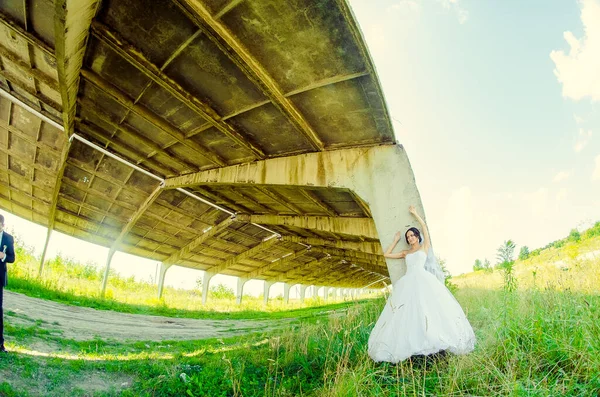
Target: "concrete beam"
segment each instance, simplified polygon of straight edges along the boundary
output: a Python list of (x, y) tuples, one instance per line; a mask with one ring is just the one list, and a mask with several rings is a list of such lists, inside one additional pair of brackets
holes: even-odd
[(308, 252), (311, 248), (307, 248), (291, 253), (284, 257), (278, 259), (274, 261), (269, 264), (263, 266), (258, 269), (247, 274), (246, 277), (250, 278), (254, 278), (263, 274), (266, 272), (283, 265), (293, 260), (294, 260)]
[(301, 265), (299, 265), (287, 271), (278, 277), (277, 281), (293, 280), (294, 276), (307, 269), (317, 268), (321, 269), (323, 264), (328, 261), (333, 260), (333, 257), (329, 256), (328, 257), (324, 257), (320, 259), (317, 259)]
[(214, 127), (229, 138), (238, 145), (247, 149), (258, 159), (265, 158), (266, 156), (263, 150), (235, 129), (231, 124), (226, 121), (211, 107), (188, 92), (180, 85), (165, 74), (160, 68), (149, 61), (141, 52), (128, 43), (117, 33), (111, 30), (106, 26), (95, 20), (92, 26), (92, 31), (95, 36), (130, 63), (145, 75), (191, 109), (208, 121)]
[[(118, 124), (114, 122), (102, 111), (100, 106), (88, 98), (79, 98), (78, 101), (80, 105), (86, 107), (86, 111), (91, 113), (105, 124), (131, 139), (141, 143), (153, 151), (146, 157), (148, 158), (152, 157), (159, 153), (169, 157), (170, 160), (183, 168), (187, 172), (196, 172), (200, 169), (194, 165), (180, 159), (178, 159), (176, 155), (163, 148), (150, 139), (126, 124)], [(81, 120), (80, 124), (89, 127), (98, 127), (89, 120)], [(115, 140), (113, 136), (112, 140)]]
[(46, 241), (40, 262), (39, 275), (42, 275), (44, 265), (47, 246), (52, 232), (54, 229), (56, 218), (57, 207), (61, 184), (64, 173), (67, 163), (69, 152), (71, 145), (71, 140), (67, 140), (65, 145), (62, 150), (60, 158), (59, 167), (57, 173), (55, 185), (50, 206), (50, 210), (48, 214), (48, 223), (47, 227), (48, 229)]
[(160, 183), (145, 201), (131, 217), (126, 225), (122, 229), (119, 235), (115, 240), (109, 249), (102, 286), (101, 295), (104, 298), (112, 258), (124, 238), (129, 232), (144, 213), (158, 197), (162, 191), (162, 185)]
[(373, 258), (373, 260), (384, 261), (383, 252), (379, 243), (377, 242), (358, 242), (342, 240), (336, 240), (313, 237), (289, 236), (282, 236), (283, 241), (300, 243), (314, 246), (320, 249), (328, 249), (323, 247), (329, 247), (333, 249), (352, 251), (351, 253), (356, 254), (363, 253), (368, 256)]
[[(167, 179), (165, 187), (170, 188), (207, 184), (268, 185), (284, 185), (345, 188), (353, 191), (367, 204), (372, 214), (382, 246), (386, 247), (391, 243), (396, 232), (405, 230), (418, 224), (408, 211), (408, 205), (415, 205), (419, 213), (424, 215), (422, 204), (411, 167), (405, 151), (400, 145), (383, 145), (375, 147), (362, 147), (304, 154), (258, 161), (248, 164), (231, 166)], [(388, 259), (387, 262), (392, 281), (399, 279), (405, 272), (405, 263), (398, 259)], [(398, 249), (408, 247), (401, 240)]]
[[(201, 1), (195, 0), (174, 0), (196, 23), (202, 29), (208, 26), (212, 32), (206, 30), (205, 34), (215, 42), (226, 55), (230, 57), (251, 80), (255, 82), (272, 102), (299, 130), (315, 150), (324, 150), (323, 142), (296, 106), (284, 93), (275, 80), (269, 74), (263, 65), (250, 53), (227, 27), (213, 15)], [(219, 38), (215, 38), (213, 32), (217, 34)]]
[(225, 229), (235, 221), (238, 220), (236, 217), (231, 217), (212, 227), (208, 230), (184, 246), (178, 251), (174, 253), (168, 258), (163, 262), (170, 263), (175, 263), (185, 256), (189, 254), (196, 248), (210, 238), (214, 236)]
[(239, 254), (234, 257), (229, 259), (222, 264), (211, 267), (207, 271), (216, 273), (220, 273), (225, 270), (235, 265), (245, 258), (249, 258), (254, 255), (267, 249), (280, 241), (276, 238), (269, 238), (271, 239), (262, 242), (250, 249)]
[(11, 17), (7, 15), (0, 11), (0, 23), (2, 24), (12, 31), (16, 33), (20, 36), (30, 44), (44, 52), (51, 60), (55, 60), (55, 51), (44, 42), (29, 32), (20, 27), (18, 24), (13, 21)]
[(378, 236), (374, 221), (370, 218), (355, 218), (335, 217), (313, 216), (293, 216), (271, 215), (250, 215), (250, 222), (265, 225), (277, 225), (308, 229), (323, 232), (345, 235), (356, 236), (367, 239), (378, 239)]
[(113, 85), (95, 73), (85, 69), (81, 69), (81, 75), (85, 80), (98, 88), (103, 92), (133, 112), (175, 139), (181, 144), (196, 152), (218, 166), (225, 166), (226, 162), (222, 157), (210, 150), (191, 140), (187, 139), (182, 132), (157, 115), (140, 104), (136, 103), (125, 94)]
[(59, 86), (58, 82), (51, 77), (47, 75), (37, 68), (33, 68), (16, 54), (4, 46), (5, 45), (0, 44), (0, 55), (15, 64), (24, 72), (39, 81), (42, 82), (52, 89), (58, 92), (59, 90)]
[(99, 7), (99, 0), (56, 0), (55, 5), (54, 25), (55, 41), (56, 65), (58, 73), (59, 85), (62, 101), (64, 130), (69, 136), (74, 133), (74, 122), (76, 110), (76, 101), (79, 90), (80, 72), (85, 54), (90, 25)]

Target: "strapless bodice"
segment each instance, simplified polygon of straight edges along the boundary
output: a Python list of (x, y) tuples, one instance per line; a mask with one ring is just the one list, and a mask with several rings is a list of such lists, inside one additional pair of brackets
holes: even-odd
[(405, 258), (406, 262), (407, 269), (407, 273), (420, 269), (424, 269), (424, 265), (427, 258), (427, 254), (422, 250), (417, 251), (412, 253), (407, 254)]

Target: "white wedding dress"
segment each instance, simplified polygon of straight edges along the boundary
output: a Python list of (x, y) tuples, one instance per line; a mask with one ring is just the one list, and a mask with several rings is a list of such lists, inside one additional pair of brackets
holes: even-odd
[(432, 274), (425, 270), (424, 265), (427, 258), (426, 252), (420, 250), (406, 255), (407, 273), (394, 283), (392, 292), (369, 338), (368, 347), (369, 356), (376, 362), (384, 361), (396, 363), (415, 355), (426, 355), (446, 350), (456, 354), (466, 354), (474, 349), (475, 337), (473, 330), (461, 307), (450, 291)]

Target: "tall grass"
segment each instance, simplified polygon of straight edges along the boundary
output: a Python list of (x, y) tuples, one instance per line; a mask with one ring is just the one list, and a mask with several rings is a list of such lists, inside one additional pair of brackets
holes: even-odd
[[(17, 374), (25, 366), (28, 379), (48, 371), (58, 371), (61, 379), (81, 378), (101, 371), (115, 377), (130, 376), (133, 383), (117, 392), (97, 393), (93, 395), (155, 396), (418, 396), (599, 396), (600, 390), (600, 277), (598, 260), (592, 254), (600, 244), (600, 239), (594, 238), (587, 242), (546, 249), (535, 257), (515, 264), (516, 290), (503, 288), (503, 275), (498, 271), (453, 278), (460, 288), (454, 293), (467, 314), (477, 336), (476, 350), (465, 356), (414, 357), (399, 364), (375, 363), (366, 354), (368, 337), (384, 304), (384, 299), (357, 302), (327, 318), (321, 317), (312, 322), (294, 323), (289, 331), (225, 340), (198, 342), (168, 342), (130, 345), (114, 342), (85, 346), (66, 340), (62, 344), (78, 346), (80, 362), (68, 362), (59, 358), (50, 358), (40, 363), (27, 358), (11, 357), (10, 370)], [(38, 347), (40, 337), (55, 341), (60, 337), (22, 329), (24, 344)], [(0, 393), (26, 396), (28, 390), (18, 390), (0, 380)], [(59, 395), (60, 387), (49, 383), (47, 395)], [(0, 374), (10, 366), (0, 360)]]
[(207, 354), (180, 362), (174, 366), (166, 364), (164, 368), (134, 385), (125, 395), (200, 396), (394, 396), (402, 395), (415, 396), (596, 396), (600, 391), (600, 329), (597, 321), (600, 304), (598, 296), (552, 291), (524, 291), (510, 295), (502, 291), (471, 290), (458, 293), (458, 298), (467, 310), (478, 337), (477, 349), (467, 356), (416, 357), (396, 365), (374, 363), (367, 355), (367, 342), (369, 334), (384, 302), (380, 300), (355, 306), (342, 317), (336, 317), (323, 324), (305, 325), (289, 333), (268, 338), (262, 344), (248, 345), (222, 353)]
[[(232, 350), (215, 356), (206, 355), (178, 368), (185, 374), (185, 381), (177, 373), (163, 382), (164, 388), (152, 389), (158, 395), (186, 394), (190, 396), (214, 395), (233, 396), (399, 396), (599, 396), (600, 392), (600, 277), (598, 261), (575, 246), (566, 246), (562, 252), (548, 251), (529, 263), (537, 267), (537, 275), (532, 275), (529, 268), (521, 263), (515, 269), (516, 289), (504, 288), (501, 271), (477, 274), (479, 287), (461, 288), (455, 293), (474, 327), (478, 339), (475, 351), (465, 356), (416, 357), (398, 364), (374, 363), (367, 355), (368, 336), (384, 304), (383, 299), (355, 305), (342, 316), (333, 317), (325, 323), (303, 325), (291, 332), (269, 338), (264, 344)], [(155, 383), (151, 377), (135, 386), (132, 395), (145, 394)], [(563, 261), (561, 267), (543, 262), (550, 258)], [(597, 241), (586, 247), (593, 251)]]

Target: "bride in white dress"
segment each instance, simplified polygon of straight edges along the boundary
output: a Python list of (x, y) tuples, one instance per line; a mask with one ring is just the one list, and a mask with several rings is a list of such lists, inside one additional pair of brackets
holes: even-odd
[(370, 336), (368, 344), (368, 354), (375, 361), (397, 363), (415, 355), (427, 355), (442, 351), (449, 351), (456, 354), (466, 354), (474, 349), (475, 337), (473, 330), (461, 307), (452, 294), (436, 276), (425, 269), (425, 264), (429, 253), (432, 255), (427, 227), (412, 205), (409, 210), (416, 218), (420, 225), (423, 233), (414, 227), (407, 230), (404, 237), (411, 248), (399, 253), (392, 253), (401, 237), (401, 232), (396, 233), (394, 241), (386, 251), (384, 255), (389, 258), (406, 258), (407, 273), (394, 283), (392, 292)]

